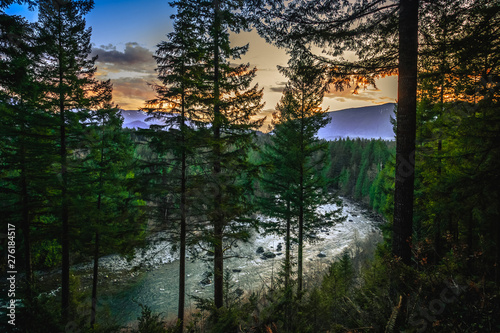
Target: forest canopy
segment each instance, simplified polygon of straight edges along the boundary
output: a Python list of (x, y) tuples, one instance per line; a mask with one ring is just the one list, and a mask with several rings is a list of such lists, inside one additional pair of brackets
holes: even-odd
[[(132, 332), (362, 332), (421, 331), (452, 332), (500, 331), (499, 313), (500, 243), (500, 49), (500, 1), (479, 0), (322, 1), (234, 0), (173, 0), (172, 30), (157, 45), (154, 55), (157, 79), (150, 87), (155, 97), (144, 101), (142, 109), (155, 124), (146, 129), (124, 129), (120, 107), (113, 102), (113, 80), (100, 80), (86, 17), (100, 3), (88, 0), (1, 1), (0, 12), (0, 208), (4, 238), (0, 238), (2, 275), (15, 269), (16, 291), (6, 302), (17, 306), (1, 329), (16, 332), (119, 332), (122, 328), (99, 306), (104, 276), (100, 258), (113, 253), (131, 258), (161, 230), (179, 261), (176, 321), (168, 324), (145, 304)], [(375, 83), (378, 78), (398, 75), (398, 97), (393, 123), (396, 142), (360, 139), (320, 140), (316, 134), (331, 121), (322, 105), (326, 93), (347, 89), (357, 92)], [(384, 240), (368, 255), (344, 253), (311, 283), (305, 283), (304, 244), (315, 241), (315, 233), (343, 222), (341, 198), (355, 200), (380, 222)], [(276, 282), (260, 294), (235, 292), (226, 262), (238, 247), (257, 233), (278, 235), (286, 246)], [(233, 46), (231, 36), (254, 29), (268, 42), (287, 51), (289, 63), (278, 68), (286, 80), (279, 103), (273, 108), (271, 132), (261, 133), (264, 90), (254, 82), (258, 68), (241, 62), (241, 58), (253, 45)], [(209, 256), (208, 283), (213, 284), (213, 297), (197, 299), (197, 311), (186, 313), (186, 259), (194, 259)], [(39, 13), (35, 23), (6, 11), (12, 4), (23, 4)], [(85, 283), (76, 278), (76, 264), (92, 263)], [(54, 273), (55, 295), (41, 277)]]

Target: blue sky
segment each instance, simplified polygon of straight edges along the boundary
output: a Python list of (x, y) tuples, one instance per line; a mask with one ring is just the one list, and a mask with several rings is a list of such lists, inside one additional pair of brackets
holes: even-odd
[[(92, 27), (92, 41), (95, 54), (100, 56), (97, 64), (99, 78), (104, 79), (111, 78), (114, 85), (113, 99), (121, 108), (131, 110), (144, 106), (144, 101), (155, 96), (147, 84), (155, 81), (155, 63), (152, 56), (158, 43), (166, 38), (166, 34), (172, 31), (172, 23), (170, 16), (175, 12), (169, 5), (167, 0), (149, 0), (145, 1), (123, 0), (96, 0), (94, 8), (87, 16), (87, 25)], [(254, 32), (246, 32), (241, 34), (231, 36), (231, 41), (236, 45), (250, 44), (249, 52), (238, 62), (247, 62), (258, 69), (255, 82), (264, 88), (265, 114), (271, 113), (279, 100), (286, 80), (276, 69), (276, 65), (286, 66), (288, 57), (285, 51), (276, 48), (268, 44)], [(341, 109), (394, 102), (396, 98), (397, 77), (388, 77), (377, 81), (377, 89), (372, 87), (354, 96), (349, 89), (342, 92), (329, 92), (325, 97), (323, 106), (332, 111)], [(25, 16), (29, 21), (36, 21), (37, 13), (28, 11), (25, 7), (14, 5), (7, 9), (7, 13)]]
[[(168, 4), (168, 0), (149, 0), (145, 1), (129, 0), (95, 0), (95, 4), (94, 8), (86, 17), (87, 25), (92, 27), (93, 31), (92, 40), (95, 45), (106, 45), (110, 43), (119, 46), (125, 47), (125, 44), (132, 41), (140, 43), (152, 48), (161, 40), (165, 38), (166, 33), (172, 31), (172, 23), (169, 17), (174, 13), (174, 9)], [(36, 21), (37, 17), (37, 11), (29, 11), (26, 6), (13, 5), (7, 9), (7, 13), (25, 16), (29, 21)]]

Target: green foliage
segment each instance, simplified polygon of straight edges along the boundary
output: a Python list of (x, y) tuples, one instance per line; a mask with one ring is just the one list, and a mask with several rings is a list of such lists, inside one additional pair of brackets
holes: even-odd
[[(98, 253), (129, 253), (145, 238), (145, 206), (152, 206), (173, 227), (185, 203), (194, 211), (193, 244), (209, 244), (223, 260), (223, 244), (235, 239), (248, 240), (251, 208), (251, 183), (256, 170), (250, 163), (263, 164), (263, 179), (255, 185), (263, 212), (283, 223), (264, 224), (269, 232), (284, 233), (284, 223), (292, 228), (286, 238), (297, 237), (299, 221), (305, 222), (305, 231), (330, 222), (315, 215), (316, 206), (330, 198), (327, 189), (363, 202), (392, 221), (395, 164), (394, 143), (377, 140), (342, 140), (326, 143), (315, 140), (315, 132), (327, 123), (320, 106), (327, 79), (329, 87), (341, 88), (353, 83), (356, 90), (380, 75), (395, 73), (397, 37), (397, 5), (374, 1), (329, 3), (309, 1), (268, 1), (269, 6), (260, 6), (262, 2), (178, 0), (173, 3), (179, 9), (174, 33), (157, 50), (160, 84), (154, 87), (159, 97), (148, 104), (151, 115), (166, 121), (148, 134), (123, 130), (118, 110), (111, 105), (111, 84), (95, 80), (95, 65), (90, 55), (90, 29), (85, 27), (85, 16), (93, 6), (93, 1), (39, 1), (40, 22), (32, 25), (22, 18), (7, 15), (2, 9), (15, 1), (2, 1), (0, 16), (0, 213), (4, 221), (18, 225), (19, 257), (29, 282), (32, 269), (56, 268), (63, 262), (63, 272), (69, 272), (69, 258), (88, 259), (100, 234)], [(288, 261), (275, 286), (261, 297), (252, 294), (247, 301), (232, 287), (230, 274), (218, 271), (216, 275), (224, 278), (217, 293), (223, 303), (203, 299), (199, 306), (209, 318), (205, 331), (234, 332), (410, 331), (499, 331), (500, 207), (499, 71), (500, 9), (497, 1), (470, 1), (442, 0), (420, 2), (419, 90), (413, 250), (413, 267), (404, 265), (390, 256), (390, 225), (382, 226), (385, 240), (371, 265), (360, 270), (347, 253), (331, 265), (316, 287), (294, 295), (291, 289), (297, 285)], [(253, 139), (251, 133), (262, 123), (254, 117), (261, 108), (262, 90), (250, 86), (256, 70), (246, 65), (235, 66), (229, 62), (246, 53), (247, 47), (230, 47), (229, 32), (249, 29), (248, 3), (256, 4), (260, 32), (279, 45), (293, 45), (291, 67), (281, 69), (290, 79), (277, 110), (274, 133)], [(26, 283), (19, 284), (24, 306), (18, 309), (26, 332), (55, 332), (67, 330), (58, 313), (60, 302)], [(89, 304), (77, 279), (66, 279), (62, 288), (77, 327), (88, 327)], [(159, 316), (143, 305), (138, 332), (167, 332)], [(327, 50), (320, 67), (305, 56), (313, 43)], [(352, 65), (332, 59), (347, 49), (355, 49), (360, 62)], [(377, 23), (355, 24), (342, 15), (363, 12), (363, 19), (376, 14)], [(101, 323), (93, 331), (110, 332), (118, 329)], [(189, 194), (186, 203), (181, 200), (182, 177)], [(146, 161), (141, 170), (133, 161), (136, 156)], [(254, 142), (265, 148), (260, 152), (250, 150)], [(140, 191), (136, 183), (148, 184)]]
[(164, 324), (161, 319), (159, 314), (153, 314), (151, 309), (147, 305), (139, 304), (141, 308), (141, 315), (138, 319), (138, 329), (133, 331), (136, 333), (166, 333), (167, 331), (164, 326)]
[(38, 243), (36, 247), (33, 251), (33, 263), (34, 267), (47, 269), (51, 269), (60, 266), (61, 262), (61, 246), (59, 242), (55, 239), (49, 240), (45, 239)]
[(330, 160), (329, 165), (326, 165), (328, 177), (332, 179), (332, 189), (339, 191), (340, 194), (358, 200), (367, 204), (375, 211), (387, 217), (390, 215), (394, 176), (393, 160), (395, 144), (389, 141), (386, 142), (379, 140), (346, 139), (329, 142)]

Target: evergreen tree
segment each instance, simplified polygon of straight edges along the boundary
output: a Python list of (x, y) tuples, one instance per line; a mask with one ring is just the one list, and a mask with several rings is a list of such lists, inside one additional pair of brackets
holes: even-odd
[(199, 82), (206, 89), (200, 100), (200, 108), (196, 114), (196, 118), (205, 121), (200, 128), (205, 137), (206, 160), (211, 169), (205, 170), (205, 186), (202, 192), (208, 225), (205, 240), (214, 251), (214, 300), (216, 308), (223, 307), (223, 280), (225, 243), (229, 245), (232, 239), (248, 239), (248, 231), (243, 226), (251, 221), (246, 218), (250, 207), (244, 192), (249, 188), (242, 181), (242, 176), (252, 170), (246, 160), (248, 150), (252, 143), (252, 131), (262, 125), (263, 119), (253, 119), (261, 109), (262, 92), (257, 86), (249, 87), (257, 69), (251, 69), (248, 64), (232, 66), (230, 60), (237, 59), (248, 50), (248, 45), (241, 47), (231, 47), (229, 41), (229, 31), (238, 32), (249, 27), (246, 8), (242, 7), (240, 1), (230, 0), (213, 0), (197, 2), (207, 33), (200, 37), (206, 48), (208, 56), (204, 73)]
[[(207, 28), (201, 19), (200, 6), (188, 1), (176, 1), (169, 4), (177, 9), (177, 14), (171, 17), (174, 21), (174, 32), (168, 34), (168, 40), (159, 44), (155, 58), (158, 66), (157, 70), (161, 85), (152, 85), (158, 97), (149, 101), (145, 109), (155, 118), (159, 118), (164, 121), (164, 125), (154, 127), (155, 132), (151, 142), (153, 148), (161, 157), (159, 161), (163, 170), (170, 169), (169, 175), (171, 179), (167, 191), (176, 196), (172, 203), (174, 207), (178, 207), (178, 217), (179, 225), (174, 232), (178, 235), (180, 263), (179, 274), (178, 309), (179, 331), (183, 329), (185, 301), (185, 283), (186, 275), (185, 271), (188, 228), (187, 223), (190, 213), (189, 205), (195, 205), (196, 199), (192, 199), (194, 182), (187, 179), (196, 178), (193, 173), (196, 153), (195, 128), (197, 112), (200, 108), (198, 99), (204, 91), (200, 87), (200, 78), (203, 78), (206, 64), (206, 49), (199, 38), (206, 33)], [(167, 194), (163, 191), (159, 191), (160, 197)]]
[[(316, 211), (319, 205), (332, 202), (333, 198), (327, 191), (329, 182), (317, 171), (317, 165), (324, 164), (327, 156), (327, 143), (319, 141), (316, 137), (317, 131), (328, 123), (329, 119), (320, 105), (325, 91), (323, 68), (319, 67), (309, 58), (292, 59), (290, 68), (280, 68), (289, 79), (282, 98), (277, 107), (277, 112), (273, 115), (275, 127), (271, 141), (264, 155), (264, 161), (273, 165), (273, 171), (263, 178), (262, 187), (269, 196), (265, 211), (271, 216), (285, 221), (286, 229), (285, 284), (287, 288), (290, 274), (290, 241), (292, 232), (298, 236), (298, 293), (301, 294), (303, 275), (303, 247), (305, 239), (313, 232), (322, 226), (331, 225), (338, 211), (323, 214)], [(272, 223), (266, 226), (274, 231), (276, 226)], [(292, 220), (296, 223), (292, 230)]]
[[(437, 262), (449, 251), (454, 244), (463, 242), (472, 257), (479, 246), (481, 253), (489, 252), (489, 258), (498, 257), (498, 244), (498, 229), (495, 224), (487, 226), (492, 217), (485, 219), (478, 211), (491, 213), (496, 204), (492, 201), (498, 194), (490, 188), (498, 179), (491, 176), (488, 165), (497, 158), (494, 130), (498, 125), (498, 118), (491, 108), (498, 102), (498, 31), (493, 27), (499, 22), (499, 4), (494, 2), (475, 1), (469, 4), (458, 4), (448, 1), (439, 1), (430, 5), (433, 15), (425, 15), (422, 19), (434, 22), (434, 29), (423, 32), (425, 43), (423, 49), (426, 61), (422, 61), (419, 84), (421, 99), (419, 105), (418, 162), (422, 171), (417, 174), (419, 182), (417, 207), (420, 212), (416, 222), (421, 226), (422, 238), (433, 239), (431, 256)], [(488, 229), (490, 237), (478, 236)], [(489, 194), (483, 197), (482, 190), (489, 188)], [(486, 173), (488, 182), (480, 181)], [(474, 182), (468, 177), (475, 177)]]
[(7, 222), (16, 226), (21, 232), (23, 252), (23, 261), (26, 274), (26, 297), (28, 304), (32, 299), (32, 289), (34, 284), (31, 254), (32, 242), (31, 226), (39, 215), (43, 214), (43, 204), (39, 199), (45, 190), (43, 183), (47, 171), (54, 160), (49, 156), (51, 147), (53, 143), (49, 132), (45, 127), (50, 116), (38, 108), (41, 91), (41, 87), (36, 78), (37, 69), (38, 49), (34, 40), (35, 36), (34, 25), (27, 23), (23, 18), (6, 15), (3, 11), (0, 15), (0, 24), (1, 30), (0, 41), (0, 104), (1, 116), (0, 131), (2, 139), (0, 144), (1, 182), (1, 214)]
[(62, 286), (61, 290), (62, 304), (62, 318), (64, 323), (68, 320), (69, 310), (70, 232), (71, 228), (70, 213), (70, 202), (72, 195), (70, 190), (72, 169), (71, 160), (71, 149), (79, 142), (84, 120), (87, 116), (89, 109), (108, 98), (99, 87), (100, 83), (94, 79), (95, 69), (95, 58), (90, 58), (91, 48), (90, 40), (91, 30), (85, 27), (84, 15), (88, 13), (93, 7), (93, 1), (41, 1), (39, 5), (39, 43), (42, 48), (40, 79), (44, 86), (44, 98), (41, 104), (44, 109), (56, 116), (57, 121), (53, 126), (58, 130), (59, 168), (58, 183), (57, 188), (60, 194), (60, 208), (62, 259)]
[[(413, 228), (413, 195), (414, 163), (416, 120), (416, 66), (418, 60), (421, 67), (434, 68), (430, 71), (426, 70), (427, 84), (432, 83), (436, 89), (425, 90), (424, 94), (447, 96), (451, 90), (464, 88), (462, 80), (453, 80), (448, 73), (461, 67), (454, 59), (450, 46), (457, 42), (456, 36), (470, 36), (458, 39), (477, 46), (474, 37), (484, 35), (477, 29), (473, 35), (464, 30), (475, 25), (463, 18), (469, 13), (487, 12), (488, 27), (493, 18), (497, 2), (478, 0), (465, 2), (456, 0), (430, 1), (365, 1), (353, 3), (342, 1), (312, 2), (308, 1), (295, 1), (291, 2), (255, 0), (255, 18), (260, 33), (276, 45), (289, 48), (298, 47), (307, 52), (311, 52), (313, 46), (319, 47), (324, 53), (312, 55), (328, 66), (333, 86), (339, 88), (351, 85), (356, 89), (382, 75), (399, 73), (398, 111), (396, 124), (399, 132), (396, 162), (396, 190), (394, 206), (393, 245), (394, 254), (401, 257), (405, 263), (409, 263), (411, 255), (409, 239)], [(348, 62), (340, 56), (347, 50), (354, 51), (359, 59)], [(404, 70), (406, 65), (411, 66), (411, 82)], [(421, 48), (417, 50), (417, 38), (422, 39)], [(489, 40), (493, 42), (495, 33), (489, 33)], [(435, 143), (438, 151), (442, 145), (439, 141)], [(444, 75), (435, 75), (436, 69)], [(475, 82), (470, 75), (469, 83)], [(481, 43), (480, 49), (485, 45), (493, 44)]]
[(92, 302), (90, 324), (93, 329), (96, 322), (97, 306), (98, 265), (100, 254), (105, 253), (112, 253), (129, 254), (134, 250), (134, 246), (140, 245), (144, 234), (144, 224), (143, 202), (136, 190), (134, 151), (134, 146), (130, 138), (130, 133), (122, 129), (123, 120), (118, 109), (106, 103), (102, 108), (92, 111), (86, 123), (87, 139), (85, 150), (80, 152), (82, 166), (80, 172), (83, 177), (78, 186), (79, 192), (74, 205), (81, 220), (80, 237), (76, 240), (75, 249), (93, 248), (92, 254), (94, 263), (93, 269)]

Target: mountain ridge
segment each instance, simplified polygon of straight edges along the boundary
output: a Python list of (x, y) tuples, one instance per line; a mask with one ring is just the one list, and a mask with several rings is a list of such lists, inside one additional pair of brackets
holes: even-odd
[[(388, 103), (386, 104), (345, 109), (327, 112), (328, 116), (331, 118), (331, 122), (323, 128), (318, 131), (318, 138), (326, 140), (333, 140), (351, 138), (394, 140), (393, 126), (390, 119), (395, 117), (394, 111), (395, 107), (395, 103)], [(127, 128), (144, 129), (153, 124), (161, 124), (160, 120), (154, 118), (150, 121), (145, 121), (149, 116), (147, 113), (139, 110), (121, 110), (121, 113), (124, 118), (123, 128)]]
[(353, 108), (327, 112), (328, 116), (331, 118), (331, 122), (323, 128), (318, 131), (318, 137), (327, 140), (333, 140), (347, 138), (381, 139), (386, 140), (395, 140), (395, 137), (390, 117), (395, 118), (395, 102), (378, 105)]

